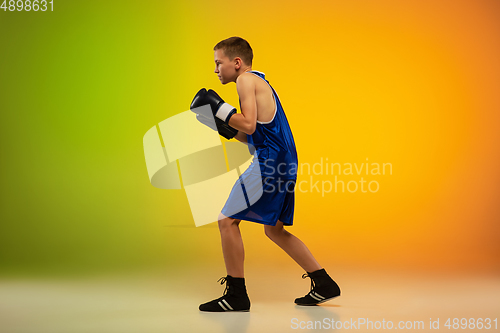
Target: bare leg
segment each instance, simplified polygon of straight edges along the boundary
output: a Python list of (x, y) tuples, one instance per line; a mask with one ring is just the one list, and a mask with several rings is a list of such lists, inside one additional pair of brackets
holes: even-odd
[(221, 237), (221, 243), (227, 274), (233, 277), (237, 277), (244, 278), (244, 250), (243, 243), (239, 227), (241, 220), (237, 220), (220, 214), (218, 224)]
[(265, 225), (265, 232), (268, 237), (281, 248), (294, 260), (307, 272), (313, 272), (322, 268), (304, 243), (295, 236), (284, 229), (282, 221), (278, 221), (276, 226)]
[(212, 312), (241, 311), (249, 311), (251, 304), (247, 293), (243, 271), (244, 253), (243, 244), (239, 227), (240, 220), (229, 218), (220, 213), (218, 222), (221, 238), (222, 249), (228, 277), (222, 280), (221, 284), (227, 283), (223, 296), (208, 302), (204, 303), (199, 306), (199, 311)]

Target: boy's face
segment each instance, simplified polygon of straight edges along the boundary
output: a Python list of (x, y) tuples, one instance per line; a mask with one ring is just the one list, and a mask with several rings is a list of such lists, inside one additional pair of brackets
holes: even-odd
[(223, 49), (217, 49), (214, 54), (214, 58), (216, 66), (214, 71), (217, 75), (222, 84), (226, 84), (230, 82), (235, 82), (237, 77), (237, 73), (236, 72), (237, 68), (237, 63), (236, 59), (231, 60), (225, 55)]

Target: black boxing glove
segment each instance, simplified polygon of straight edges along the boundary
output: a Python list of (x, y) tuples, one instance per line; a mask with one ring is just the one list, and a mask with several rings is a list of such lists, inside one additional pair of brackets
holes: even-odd
[[(197, 120), (214, 130), (217, 130), (219, 134), (227, 139), (231, 139), (236, 135), (238, 131), (227, 124), (222, 118), (229, 119), (237, 110), (226, 103), (212, 90), (207, 91), (205, 88), (201, 88), (195, 96), (191, 104), (190, 108), (196, 115)], [(206, 105), (210, 105), (210, 110), (202, 107)], [(234, 109), (233, 113), (229, 108)], [(213, 127), (215, 119), (215, 128)]]

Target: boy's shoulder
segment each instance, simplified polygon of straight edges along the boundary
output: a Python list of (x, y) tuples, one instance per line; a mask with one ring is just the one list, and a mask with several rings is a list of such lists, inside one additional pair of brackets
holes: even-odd
[(248, 71), (239, 75), (236, 80), (236, 83), (241, 82), (250, 82), (254, 81), (259, 78), (254, 74)]
[(252, 88), (257, 89), (268, 89), (269, 85), (269, 83), (262, 74), (264, 74), (263, 73), (256, 71), (248, 71), (241, 74), (237, 77), (235, 81), (237, 86), (237, 88), (242, 87)]
[(257, 80), (259, 79), (256, 75), (249, 72), (247, 72), (240, 74), (236, 79), (236, 85), (238, 92), (243, 91), (241, 92), (248, 91), (246, 92), (254, 91), (256, 86), (259, 84)]

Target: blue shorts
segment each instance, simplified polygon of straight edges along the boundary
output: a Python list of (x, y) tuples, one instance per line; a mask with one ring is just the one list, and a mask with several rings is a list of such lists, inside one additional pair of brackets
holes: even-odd
[(234, 185), (228, 199), (221, 212), (224, 215), (232, 218), (260, 223), (262, 224), (275, 226), (278, 220), (285, 225), (293, 225), (296, 178), (285, 178), (269, 176), (261, 172), (261, 163), (255, 158), (250, 166), (239, 178)]

